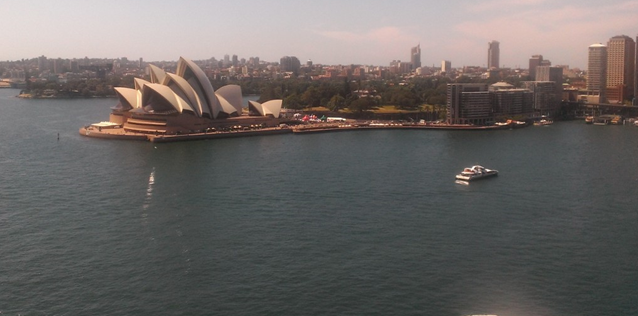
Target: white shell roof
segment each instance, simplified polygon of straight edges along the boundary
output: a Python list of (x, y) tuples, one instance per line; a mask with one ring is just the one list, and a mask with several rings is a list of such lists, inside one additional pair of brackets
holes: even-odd
[[(243, 102), (240, 85), (229, 85), (222, 87), (216, 92), (204, 71), (191, 60), (180, 57), (177, 67), (176, 74), (168, 73), (154, 65), (149, 65), (149, 69), (151, 80), (150, 82), (140, 78), (134, 78), (135, 89), (120, 87), (114, 88), (123, 107), (132, 111), (143, 111), (149, 107), (155, 111), (169, 111), (173, 109), (180, 113), (187, 111), (199, 117), (220, 118), (220, 113), (230, 116), (242, 114)], [(268, 115), (279, 116), (283, 100), (273, 100), (262, 104), (255, 102), (249, 102), (262, 116)], [(156, 104), (147, 104), (152, 102)]]
[(149, 64), (148, 66), (150, 70), (151, 83), (161, 83), (163, 82), (166, 75), (165, 71), (155, 65)]
[(283, 100), (279, 99), (275, 99), (277, 100), (271, 100), (264, 103), (262, 105), (264, 109), (265, 114), (270, 114), (277, 118), (279, 117), (282, 106)]
[[(177, 95), (167, 86), (159, 84), (148, 84), (144, 86), (143, 97), (143, 104), (147, 103), (153, 94), (150, 90), (151, 90), (162, 97), (165, 100), (176, 110), (180, 113), (187, 111), (194, 112), (190, 104), (185, 100)], [(161, 109), (154, 109), (155, 110), (163, 110)], [(155, 106), (152, 103), (151, 106)]]
[(185, 79), (181, 77), (171, 73), (167, 73), (162, 85), (170, 86), (171, 82), (174, 82), (179, 88), (182, 93), (186, 98), (194, 110), (197, 115), (201, 117), (202, 113), (202, 106), (206, 106), (205, 104), (203, 105), (197, 94), (190, 85)]
[(282, 105), (282, 100), (280, 99), (276, 99), (278, 100), (273, 100), (265, 102), (266, 103), (261, 104), (255, 101), (249, 101), (250, 105), (256, 109), (262, 116), (271, 115), (276, 118), (278, 118), (279, 117)]
[(138, 90), (142, 90), (144, 85), (147, 84), (151, 83), (150, 82), (140, 78), (134, 78), (135, 89)]
[(143, 108), (142, 97), (143, 88), (146, 84), (150, 84), (150, 82), (140, 78), (134, 78), (134, 81), (135, 89), (137, 92), (137, 108)]
[(242, 98), (241, 87), (238, 85), (227, 85), (218, 89), (215, 93), (220, 97), (221, 97), (230, 103), (235, 109), (240, 116), (242, 112)]
[(115, 87), (114, 89), (119, 99), (121, 104), (123, 105), (125, 109), (131, 109), (136, 108), (138, 107), (137, 92), (135, 89), (128, 88), (122, 87)]
[[(207, 114), (217, 119), (218, 114), (221, 110), (221, 107), (214, 93), (214, 90), (208, 78), (200, 67), (190, 60), (183, 57), (180, 57), (178, 64), (176, 73), (187, 81), (192, 86), (194, 91), (198, 94), (201, 102), (205, 102), (206, 107), (202, 106), (202, 115)], [(186, 77), (188, 68), (195, 77)]]
[(218, 103), (220, 107), (220, 111), (218, 113), (222, 112), (228, 114), (226, 115), (231, 115), (236, 112), (238, 116), (242, 113), (237, 113), (237, 111), (233, 105), (228, 101), (224, 98), (220, 96), (216, 96), (218, 100)]
[(266, 115), (264, 113), (264, 110), (261, 104), (255, 101), (249, 101), (249, 105), (259, 112), (260, 115), (262, 116)]

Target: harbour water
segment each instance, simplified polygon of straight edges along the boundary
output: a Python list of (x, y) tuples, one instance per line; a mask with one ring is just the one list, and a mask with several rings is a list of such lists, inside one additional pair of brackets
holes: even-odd
[[(78, 127), (107, 119), (114, 99), (76, 100), (22, 100), (14, 97), (18, 90), (0, 89), (0, 310), (3, 315), (420, 315), (458, 316), (472, 314), (495, 314), (502, 316), (561, 315), (638, 315), (638, 128), (631, 126), (591, 126), (581, 122), (558, 122), (550, 126), (498, 131), (379, 130), (305, 135), (286, 135), (162, 144), (94, 139), (79, 136)], [(455, 184), (454, 175), (474, 163), (499, 170), (499, 176), (465, 185)]]

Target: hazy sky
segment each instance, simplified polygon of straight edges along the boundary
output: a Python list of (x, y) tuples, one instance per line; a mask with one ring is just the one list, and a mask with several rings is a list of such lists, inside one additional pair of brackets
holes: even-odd
[(266, 61), (278, 61), (283, 55), (296, 56), (303, 62), (310, 59), (315, 63), (385, 65), (394, 60), (410, 61), (410, 47), (421, 44), (423, 65), (440, 65), (442, 59), (451, 60), (453, 68), (467, 65), (484, 66), (487, 59), (487, 42), (494, 40), (500, 41), (501, 66), (527, 68), (529, 56), (540, 53), (555, 65), (560, 64), (586, 68), (587, 47), (594, 43), (606, 43), (611, 36), (624, 34), (635, 38), (638, 33), (638, 0), (486, 0), (445, 0), (439, 1), (389, 0), (279, 0), (275, 1), (239, 0), (216, 1), (172, 0), (114, 0), (104, 1), (82, 0), (0, 0), (0, 60), (14, 60), (44, 55), (50, 58), (109, 58), (126, 57), (133, 60), (143, 56), (145, 61), (176, 60), (181, 56), (196, 60), (235, 54), (242, 58), (257, 56)]

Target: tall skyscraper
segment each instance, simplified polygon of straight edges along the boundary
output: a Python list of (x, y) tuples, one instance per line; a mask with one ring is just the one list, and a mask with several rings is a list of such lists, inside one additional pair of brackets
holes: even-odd
[(529, 60), (529, 75), (531, 79), (531, 80), (535, 80), (536, 76), (536, 67), (541, 66), (543, 60), (543, 56), (541, 55), (533, 55)]
[(613, 36), (608, 42), (607, 49), (607, 72), (606, 81), (607, 87), (606, 95), (609, 102), (616, 103), (621, 103), (625, 100), (634, 95), (633, 90), (634, 90), (635, 62), (636, 57), (635, 54), (636, 47), (633, 39), (625, 35)]
[(488, 69), (493, 68), (500, 68), (499, 61), (500, 63), (500, 55), (499, 42), (497, 41), (493, 41), (488, 43), (488, 58), (487, 67)]
[(79, 72), (79, 65), (77, 60), (75, 59), (74, 59), (70, 61), (69, 66), (71, 72), (75, 73)]
[(285, 56), (280, 59), (280, 66), (282, 71), (291, 72), (298, 72), (300, 68), (300, 62), (298, 58), (294, 56)]
[(52, 70), (53, 68), (53, 73), (61, 73), (62, 71), (62, 60), (59, 58), (52, 60), (53, 64)]
[(443, 60), (441, 64), (441, 72), (444, 73), (449, 74), (451, 70), (451, 62), (446, 60)]
[(48, 69), (48, 65), (47, 56), (46, 58), (43, 54), (42, 56), (38, 57), (38, 67), (40, 71), (42, 71)]
[(412, 48), (411, 51), (411, 61), (413, 69), (415, 69), (421, 67), (421, 53), (420, 44), (416, 45), (418, 46)]
[(604, 97), (606, 85), (607, 59), (607, 47), (602, 44), (594, 44), (590, 46), (589, 45), (587, 79), (587, 90), (600, 95), (600, 102), (604, 102)]

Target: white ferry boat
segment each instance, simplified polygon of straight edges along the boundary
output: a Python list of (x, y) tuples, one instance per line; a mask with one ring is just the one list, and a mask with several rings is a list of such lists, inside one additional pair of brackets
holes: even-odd
[(487, 169), (480, 165), (476, 165), (469, 168), (465, 168), (461, 173), (456, 175), (456, 180), (469, 181), (490, 177), (499, 175), (497, 170)]
[(534, 125), (537, 126), (545, 126), (553, 124), (553, 121), (551, 120), (546, 119), (542, 119), (539, 121), (534, 122)]

